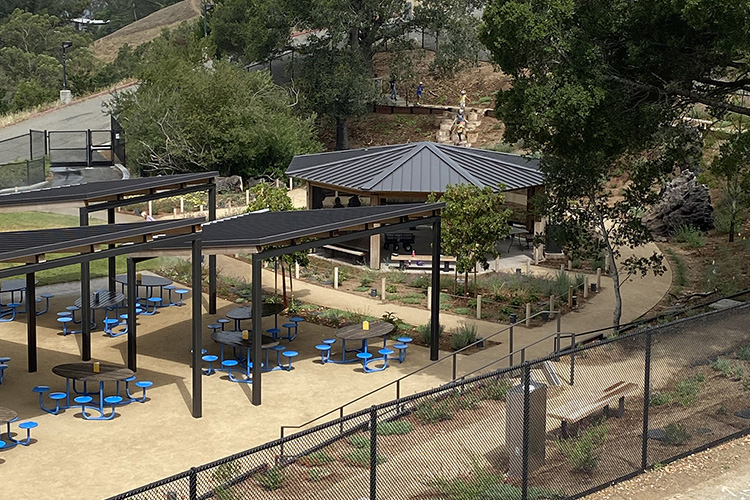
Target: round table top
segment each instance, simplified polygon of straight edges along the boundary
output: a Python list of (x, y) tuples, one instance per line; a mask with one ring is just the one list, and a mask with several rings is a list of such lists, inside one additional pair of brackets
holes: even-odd
[[(238, 320), (246, 320), (252, 318), (252, 306), (245, 306), (241, 307), (235, 308), (226, 313), (227, 318)], [(282, 303), (262, 303), (262, 316), (264, 317), (278, 314), (283, 311), (284, 307)]]
[(13, 421), (17, 416), (17, 412), (11, 409), (4, 407), (0, 407), (0, 424), (4, 424)]
[[(26, 279), (11, 279), (0, 282), (0, 292), (10, 292), (21, 291), (26, 289)], [(38, 280), (35, 280), (35, 283), (38, 283)]]
[[(219, 330), (211, 334), (212, 340), (219, 343), (235, 347), (252, 347), (252, 333), (250, 334), (248, 339), (242, 339), (242, 331), (223, 331)], [(279, 341), (263, 334), (261, 347), (264, 349), (270, 348), (279, 345)]]
[[(160, 276), (148, 275), (145, 274), (141, 276), (141, 282), (136, 284), (139, 286), (153, 287), (160, 286), (166, 286), (171, 284), (174, 282), (172, 280)], [(116, 275), (116, 281), (122, 284), (127, 285), (127, 275)]]
[[(119, 292), (112, 292), (108, 290), (99, 290), (99, 302), (95, 301), (95, 295), (93, 292), (90, 297), (90, 307), (93, 309), (100, 309), (113, 306), (122, 302), (125, 300), (125, 295)], [(82, 298), (79, 298), (74, 301), (74, 305), (78, 307), (82, 307)]]
[(388, 322), (380, 321), (369, 323), (369, 330), (363, 330), (361, 323), (349, 325), (338, 329), (336, 333), (336, 337), (345, 340), (361, 340), (384, 336), (392, 332), (394, 328), (394, 325)]
[(135, 375), (135, 372), (124, 366), (102, 363), (100, 363), (100, 371), (94, 374), (93, 367), (93, 363), (81, 362), (83, 363), (71, 363), (58, 365), (52, 368), (53, 373), (62, 377), (87, 382), (98, 382), (122, 380)]

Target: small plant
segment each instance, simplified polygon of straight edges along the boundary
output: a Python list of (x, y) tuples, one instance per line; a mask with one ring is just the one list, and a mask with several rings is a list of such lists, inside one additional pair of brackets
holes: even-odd
[(729, 378), (732, 380), (740, 380), (744, 378), (745, 374), (745, 370), (744, 365), (737, 363), (733, 363), (729, 371)]
[(408, 274), (403, 271), (390, 271), (387, 276), (387, 281), (396, 284), (404, 284), (407, 280)]
[(376, 277), (375, 273), (371, 271), (364, 271), (360, 276), (360, 286), (365, 288), (369, 288), (373, 283)]
[[(426, 324), (418, 326), (417, 330), (420, 335), (420, 338), (423, 344), (429, 346), (431, 345), (431, 323)], [(439, 337), (443, 336), (445, 328), (443, 324), (439, 324)]]
[(456, 402), (459, 407), (464, 410), (470, 410), (477, 409), (481, 401), (480, 396), (474, 392), (466, 392), (462, 394), (458, 393), (457, 392), (454, 396)]
[(391, 323), (394, 327), (394, 333), (399, 331), (400, 327), (403, 323), (394, 312), (385, 311), (387, 312), (381, 316), (382, 320), (386, 322)]
[(649, 402), (650, 406), (662, 406), (672, 404), (673, 400), (669, 391), (659, 392), (661, 391), (651, 391)]
[(354, 448), (361, 449), (369, 449), (370, 445), (370, 439), (367, 435), (360, 434), (349, 436), (348, 441)]
[(720, 372), (722, 376), (729, 378), (729, 373), (731, 368), (731, 364), (729, 360), (725, 358), (718, 358), (709, 365), (714, 370)]
[(376, 429), (377, 435), (383, 436), (396, 435), (403, 435), (408, 434), (413, 431), (414, 425), (410, 422), (402, 420), (397, 421), (383, 422), (378, 424)]
[(274, 491), (282, 487), (285, 480), (286, 479), (284, 470), (278, 466), (274, 466), (263, 472), (257, 474), (253, 477), (257, 482), (267, 490)]
[(477, 337), (477, 329), (475, 325), (463, 323), (451, 333), (451, 348), (455, 350), (461, 349), (475, 342)]
[(213, 473), (213, 478), (219, 483), (224, 483), (236, 478), (240, 473), (240, 468), (238, 464), (234, 461), (230, 461), (219, 465)]
[(698, 229), (692, 226), (685, 224), (681, 224), (674, 229), (673, 234), (675, 241), (687, 244), (689, 248), (700, 248), (706, 245), (706, 239), (704, 234)]
[(660, 462), (656, 462), (652, 467), (654, 471), (658, 471), (657, 472), (662, 470), (664, 466)]
[(320, 450), (309, 454), (298, 459), (296, 463), (309, 467), (313, 467), (323, 465), (331, 462), (335, 460), (334, 458), (324, 451)]
[(603, 443), (607, 435), (607, 427), (605, 423), (591, 426), (580, 433), (579, 437), (556, 441), (557, 445), (562, 454), (564, 455), (574, 470), (578, 471), (587, 472), (593, 470), (597, 465), (599, 461), (599, 457), (596, 453), (596, 449)]
[(678, 423), (669, 423), (664, 429), (664, 436), (661, 441), (669, 445), (678, 446), (684, 444), (689, 440), (691, 436), (688, 432), (684, 424)]
[(497, 379), (489, 382), (481, 389), (480, 394), (483, 399), (498, 401), (503, 401), (506, 399), (508, 390), (512, 387), (509, 381), (505, 379)]
[(429, 424), (453, 419), (453, 410), (449, 405), (444, 402), (431, 401), (429, 400), (423, 402), (418, 405), (414, 412), (414, 414), (420, 424)]
[[(369, 468), (371, 459), (370, 448), (362, 448), (353, 451), (347, 454), (344, 459), (347, 464), (352, 466)], [(378, 454), (375, 459), (378, 465), (385, 462), (386, 458)]]
[(742, 382), (743, 389), (747, 391), (750, 391), (750, 379), (744, 379)]
[(737, 358), (743, 361), (750, 361), (750, 345), (746, 346), (744, 346), (739, 349), (736, 354)]
[(387, 293), (397, 293), (398, 291), (398, 287), (395, 285), (386, 285), (386, 287), (385, 289)]
[(724, 404), (720, 404), (716, 411), (716, 414), (719, 415), (727, 415), (728, 411), (725, 405)]
[(330, 476), (331, 472), (327, 468), (323, 467), (312, 467), (308, 472), (308, 479), (314, 482), (318, 482), (324, 479), (329, 476)]

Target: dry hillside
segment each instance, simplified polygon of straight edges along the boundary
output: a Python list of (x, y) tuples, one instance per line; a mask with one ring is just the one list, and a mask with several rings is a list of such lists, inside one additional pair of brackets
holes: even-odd
[(163, 29), (170, 29), (174, 28), (183, 22), (191, 20), (202, 15), (201, 0), (185, 0), (159, 10), (104, 37), (95, 41), (93, 45), (93, 51), (95, 56), (102, 60), (109, 62), (115, 59), (120, 48), (126, 44), (134, 47), (151, 40), (160, 35)]

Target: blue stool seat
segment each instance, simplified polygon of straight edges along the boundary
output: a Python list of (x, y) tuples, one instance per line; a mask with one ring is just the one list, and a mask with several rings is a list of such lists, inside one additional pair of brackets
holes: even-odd
[[(154, 315), (157, 311), (158, 308), (162, 306), (162, 297), (149, 297), (147, 300), (146, 311), (141, 314), (148, 315)], [(149, 311), (149, 305), (152, 307), (151, 311)]]
[(50, 391), (50, 388), (47, 386), (35, 386), (32, 390), (33, 392), (41, 394), (45, 393)]
[(222, 332), (224, 329), (225, 331), (225, 326), (226, 324), (231, 322), (229, 319), (225, 318), (221, 318), (216, 321), (221, 325)]
[(104, 398), (104, 403), (114, 405), (121, 403), (123, 400), (123, 398), (119, 396), (108, 396)]
[(174, 305), (179, 306), (180, 306), (184, 305), (183, 301), (183, 297), (184, 295), (189, 293), (189, 290), (185, 289), (176, 289), (175, 292), (179, 297), (179, 301)]
[(408, 343), (412, 342), (413, 339), (411, 337), (405, 336), (401, 336), (403, 337), (398, 337), (398, 342), (403, 343)]
[(27, 430), (35, 428), (38, 426), (38, 423), (33, 421), (27, 421), (19, 424), (18, 427), (22, 429), (26, 429)]
[(117, 319), (111, 318), (106, 318), (103, 320), (104, 326), (104, 332), (110, 334), (114, 333), (113, 332), (112, 328), (119, 325), (120, 323), (121, 322)]
[(408, 349), (408, 344), (404, 343), (395, 343), (393, 347), (399, 351), (399, 362), (403, 362), (405, 358), (407, 347)]
[[(287, 328), (287, 336), (286, 338), (290, 340), (294, 340), (297, 336), (297, 323), (285, 323), (281, 326), (284, 328)], [(294, 330), (294, 333), (292, 333), (292, 330)]]
[(229, 359), (231, 360), (226, 360), (222, 361), (222, 366), (226, 368), (232, 368), (237, 366), (239, 362), (237, 360), (233, 360)]
[(74, 398), (74, 402), (80, 405), (84, 405), (92, 402), (93, 398), (90, 396), (79, 396)]
[(6, 363), (10, 361), (12, 359), (9, 357), (0, 357), (0, 363)]
[(315, 348), (321, 352), (321, 359), (322, 363), (325, 363), (329, 361), (330, 355), (331, 345), (327, 344), (320, 344), (315, 346)]
[(291, 351), (285, 351), (281, 353), (283, 356), (287, 357), (288, 363), (289, 364), (285, 367), (283, 366), (281, 367), (287, 370), (291, 370), (292, 368), (292, 358), (298, 356), (299, 353), (297, 351), (293, 351), (289, 350)]
[(57, 400), (65, 399), (67, 396), (67, 394), (62, 392), (53, 392), (49, 394), (50, 399)]
[(214, 355), (205, 355), (201, 357), (203, 361), (208, 363), (208, 370), (203, 370), (204, 375), (210, 375), (214, 373), (215, 371), (212, 366), (212, 363), (218, 361), (218, 356)]
[(58, 317), (71, 317), (73, 313), (65, 311), (67, 312), (58, 312), (56, 313)]
[(303, 322), (305, 321), (304, 318), (300, 317), (292, 317), (291, 316), (290, 321), (296, 323)]
[(267, 329), (266, 332), (271, 335), (273, 339), (278, 339), (279, 337), (280, 329), (278, 328), (269, 328), (271, 329)]
[(146, 401), (146, 389), (152, 386), (153, 382), (143, 380), (145, 381), (139, 381), (135, 382), (135, 386), (142, 389), (142, 395), (139, 399), (129, 395), (132, 400), (137, 401), (142, 403)]
[(163, 290), (167, 290), (169, 294), (168, 297), (169, 304), (167, 304), (167, 306), (171, 306), (175, 305), (175, 304), (172, 299), (172, 291), (177, 289), (175, 288), (178, 288), (174, 285), (167, 285), (163, 287)]
[(336, 339), (324, 339), (323, 338), (322, 343), (329, 345), (333, 345), (336, 341)]
[(361, 352), (356, 354), (356, 356), (364, 362), (366, 362), (373, 357), (372, 353), (366, 352)]
[(67, 323), (71, 322), (75, 322), (73, 318), (70, 316), (61, 316), (57, 318), (57, 322), (61, 323), (63, 327), (63, 335), (67, 335), (73, 332), (68, 332), (67, 327)]
[(0, 365), (0, 384), (2, 384), (4, 376), (4, 370), (8, 368), (8, 365), (3, 363), (1, 364)]
[(82, 321), (75, 319), (75, 313), (80, 310), (80, 307), (73, 305), (72, 306), (68, 306), (67, 305), (66, 310), (71, 313), (71, 317), (73, 318), (73, 322), (77, 324), (78, 324)]
[(222, 325), (217, 323), (215, 324), (208, 324), (207, 327), (212, 329), (212, 333), (213, 333), (222, 328)]
[(394, 351), (390, 349), (386, 348), (378, 350), (378, 353), (384, 356), (388, 356), (394, 354)]

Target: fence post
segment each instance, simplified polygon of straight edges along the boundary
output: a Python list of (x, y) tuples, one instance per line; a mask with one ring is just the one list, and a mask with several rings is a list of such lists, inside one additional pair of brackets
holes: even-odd
[(432, 296), (432, 286), (428, 286), (427, 291), (427, 309), (430, 310), (431, 310), (431, 306), (432, 302), (431, 298)]
[(338, 266), (335, 266), (334, 268), (333, 287), (334, 289), (338, 289), (339, 283), (339, 270)]
[(478, 295), (477, 296), (476, 316), (477, 319), (481, 319), (481, 307), (482, 307), (481, 303), (482, 299), (482, 295), (480, 294)]
[(377, 477), (376, 473), (377, 461), (377, 407), (373, 405), (370, 411), (370, 492), (369, 496), (370, 500), (376, 500), (376, 495)]
[(573, 304), (573, 286), (571, 285), (568, 290), (568, 307), (572, 308)]
[(530, 365), (526, 364), (523, 368), (523, 373), (522, 382), (524, 385), (524, 401), (523, 424), (523, 439), (522, 472), (522, 484), (521, 499), (526, 500), (528, 497), (529, 448), (530, 420)]
[(457, 358), (455, 352), (452, 356), (452, 381), (455, 381), (457, 377)]
[(601, 273), (602, 271), (600, 267), (598, 267), (596, 273), (596, 277), (597, 291), (601, 290)]
[(386, 300), (386, 279), (384, 276), (381, 280), (381, 300), (385, 302)]
[(195, 468), (191, 467), (190, 471), (189, 482), (189, 500), (197, 500), (197, 472)]
[(299, 280), (300, 270), (300, 266), (298, 261), (295, 261), (295, 279)]
[(554, 307), (555, 297), (554, 295), (550, 295), (549, 304), (549, 313), (550, 315), (554, 314)]
[(30, 165), (30, 161), (27, 160), (26, 163), (26, 185), (29, 186), (31, 185), (31, 180)]
[(511, 368), (514, 364), (514, 326), (512, 322), (510, 327), (509, 334), (509, 345), (510, 363)]
[(584, 282), (583, 299), (587, 299), (589, 295), (589, 287), (590, 289), (589, 282), (589, 276), (587, 275), (585, 276), (584, 277)]
[(526, 328), (530, 328), (531, 326), (531, 303), (526, 303), (526, 319), (525, 324)]
[(648, 435), (649, 419), (650, 397), (650, 383), (651, 361), (652, 331), (650, 328), (646, 333), (645, 367), (644, 370), (644, 391), (643, 414), (642, 443), (642, 458), (641, 463), (642, 469), (646, 469), (648, 462)]

